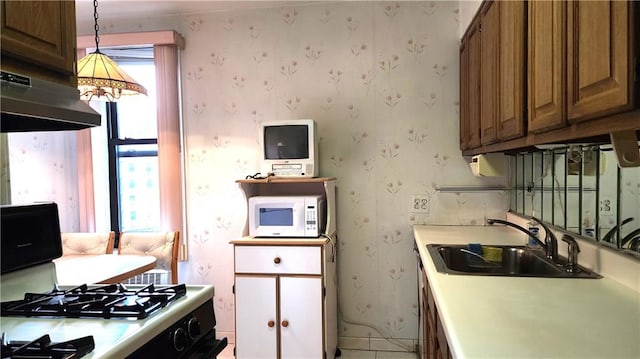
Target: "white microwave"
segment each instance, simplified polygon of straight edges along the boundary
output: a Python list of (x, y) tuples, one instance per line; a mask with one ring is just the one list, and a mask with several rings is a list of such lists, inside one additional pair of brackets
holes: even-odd
[(248, 203), (249, 235), (253, 237), (318, 237), (324, 232), (325, 218), (325, 201), (323, 196), (315, 195), (303, 196), (260, 196), (250, 197)]

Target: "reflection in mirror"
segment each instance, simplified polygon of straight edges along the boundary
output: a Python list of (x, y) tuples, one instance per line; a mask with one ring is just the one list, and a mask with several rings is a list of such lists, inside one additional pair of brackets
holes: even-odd
[(524, 172), (524, 159), (527, 154), (520, 154), (516, 156), (517, 161), (516, 172), (516, 200), (517, 206), (516, 206), (518, 213), (526, 213), (524, 209), (524, 197), (525, 199), (524, 192), (525, 181)]
[(524, 202), (524, 212), (534, 216), (538, 214), (533, 212), (533, 206), (534, 194), (533, 190), (534, 186), (533, 173), (533, 160), (532, 155), (525, 155), (524, 158), (524, 196), (523, 200)]
[(581, 183), (579, 187), (580, 193), (580, 206), (581, 210), (579, 214), (580, 216), (580, 229), (579, 233), (586, 237), (590, 237), (595, 238), (595, 218), (597, 210), (597, 180), (600, 173), (599, 169), (598, 150), (597, 146), (586, 146), (581, 148), (581, 171), (582, 175), (581, 179)]
[(567, 200), (565, 208), (567, 209), (565, 229), (575, 233), (580, 233), (579, 223), (580, 223), (580, 191), (582, 175), (582, 157), (581, 146), (577, 145), (570, 145), (566, 153), (566, 192)]
[(617, 240), (618, 236), (616, 228), (616, 223), (618, 223), (617, 197), (618, 181), (618, 167), (615, 153), (610, 145), (605, 146), (600, 146), (600, 165), (602, 169), (598, 183), (598, 213), (597, 217), (598, 227), (598, 231), (597, 238), (601, 241), (612, 244), (617, 247)]
[(535, 214), (545, 222), (574, 233), (603, 242), (608, 246), (621, 249), (625, 252), (640, 254), (640, 167), (619, 168), (616, 156), (611, 145), (566, 145), (552, 149), (518, 154), (510, 156), (511, 210), (527, 217)]
[(619, 206), (621, 214), (624, 214), (622, 219), (633, 218), (626, 224), (620, 227), (620, 237), (619, 244), (622, 249), (636, 252), (640, 252), (640, 167), (627, 167), (620, 169), (620, 201)]
[(554, 155), (553, 151), (545, 151), (543, 152), (539, 152), (542, 157), (543, 166), (542, 175), (542, 192), (540, 208), (542, 208), (541, 219), (545, 222), (550, 223), (554, 223), (554, 208), (553, 203), (555, 187), (554, 174), (555, 169), (553, 165), (554, 161)]
[(545, 170), (543, 160), (543, 152), (534, 152), (532, 158), (532, 177), (533, 175), (532, 184), (533, 189), (532, 194), (532, 215), (538, 218), (542, 218), (544, 214), (544, 210), (542, 205), (543, 197), (543, 179), (545, 175)]
[(553, 212), (554, 212), (552, 224), (561, 228), (566, 229), (566, 208), (565, 204), (567, 203), (567, 171), (566, 150), (554, 150), (554, 161), (553, 165), (555, 170), (553, 175), (555, 184), (553, 199)]

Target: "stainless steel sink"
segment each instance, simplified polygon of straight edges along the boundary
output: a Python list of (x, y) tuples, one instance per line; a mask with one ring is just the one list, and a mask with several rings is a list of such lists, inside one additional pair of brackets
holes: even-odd
[(449, 245), (431, 244), (426, 246), (434, 262), (436, 269), (440, 272), (449, 274), (464, 275), (499, 276), (526, 277), (573, 278), (602, 278), (598, 274), (581, 267), (572, 272), (568, 272), (563, 265), (567, 261), (562, 260), (557, 264), (545, 258), (543, 253), (520, 246), (490, 246), (494, 248), (499, 248), (502, 252), (501, 257), (485, 259), (481, 256), (468, 251), (466, 245)]

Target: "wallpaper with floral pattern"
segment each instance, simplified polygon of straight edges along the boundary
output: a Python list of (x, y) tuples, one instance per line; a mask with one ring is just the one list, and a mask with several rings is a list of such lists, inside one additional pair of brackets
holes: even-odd
[[(459, 119), (459, 2), (414, 2), (316, 2), (301, 6), (200, 14), (159, 18), (141, 18), (101, 22), (101, 31), (108, 33), (176, 29), (187, 39), (181, 60), (185, 151), (188, 261), (180, 263), (180, 282), (213, 284), (216, 289), (215, 300), (218, 332), (234, 332), (233, 249), (229, 241), (241, 236), (246, 218), (245, 198), (235, 181), (258, 170), (258, 125), (263, 121), (309, 118), (316, 120), (320, 136), (320, 176), (337, 177), (338, 293), (340, 310), (339, 335), (345, 337), (418, 338), (418, 301), (416, 267), (411, 226), (415, 223), (460, 224), (481, 224), (486, 217), (503, 216), (509, 204), (505, 192), (438, 192), (442, 186), (475, 186), (504, 184), (505, 178), (491, 179), (473, 177), (458, 147)], [(34, 191), (33, 182), (47, 175), (54, 184), (43, 186), (44, 197), (57, 196), (69, 214), (78, 198), (73, 193), (74, 180), (73, 137), (59, 140), (68, 145), (56, 146), (42, 135), (20, 134), (21, 142), (11, 144), (11, 172), (14, 198), (19, 199), (21, 191)], [(429, 201), (426, 213), (410, 214), (410, 201), (413, 194), (425, 195)], [(42, 157), (41, 175), (20, 171), (17, 164), (36, 161), (32, 157)], [(70, 213), (67, 229), (77, 225), (77, 214)], [(94, 28), (78, 26), (79, 34), (91, 34)], [(25, 182), (13, 178), (21, 173)]]
[[(308, 118), (316, 120), (320, 136), (320, 176), (337, 177), (339, 303), (342, 315), (339, 326), (340, 336), (360, 337), (417, 338), (417, 305), (416, 267), (411, 228), (412, 223), (481, 224), (486, 216), (503, 216), (508, 204), (504, 193), (469, 194), (439, 193), (436, 188), (449, 185), (481, 185), (488, 182), (474, 178), (458, 148), (459, 75), (458, 2), (348, 2), (261, 10), (195, 15), (181, 19), (181, 31), (187, 42), (182, 59), (183, 91), (188, 189), (187, 187), (190, 257), (183, 274), (190, 282), (215, 283), (219, 330), (228, 330), (233, 323), (232, 248), (227, 242), (240, 235), (246, 219), (244, 197), (234, 181), (258, 170), (258, 125), (263, 121)], [(409, 213), (411, 194), (425, 194), (429, 200), (428, 213), (416, 215)]]

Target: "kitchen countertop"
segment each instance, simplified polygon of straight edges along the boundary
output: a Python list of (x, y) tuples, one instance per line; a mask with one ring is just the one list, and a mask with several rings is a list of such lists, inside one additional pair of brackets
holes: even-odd
[(414, 229), (414, 238), (435, 298), (437, 308), (454, 358), (640, 358), (640, 293), (609, 278), (593, 279), (573, 279), (551, 278), (472, 276), (438, 273), (426, 248), (426, 244), (466, 244), (470, 242), (488, 245), (524, 245), (524, 234), (514, 229), (503, 226), (439, 226), (417, 225)]

